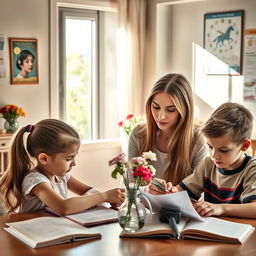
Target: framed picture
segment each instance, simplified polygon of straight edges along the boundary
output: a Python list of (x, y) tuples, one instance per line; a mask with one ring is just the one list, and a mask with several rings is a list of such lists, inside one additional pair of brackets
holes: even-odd
[(9, 38), (10, 60), (10, 78), (11, 84), (36, 84), (39, 82), (38, 67), (38, 43), (37, 39), (12, 38)]
[(206, 72), (209, 74), (219, 74), (238, 75), (242, 74), (242, 59), (243, 37), (243, 28), (244, 10), (236, 10), (238, 11), (233, 11), (214, 13), (208, 13), (204, 15), (204, 48), (210, 53), (227, 65), (224, 65), (215, 65), (210, 64), (208, 69)]

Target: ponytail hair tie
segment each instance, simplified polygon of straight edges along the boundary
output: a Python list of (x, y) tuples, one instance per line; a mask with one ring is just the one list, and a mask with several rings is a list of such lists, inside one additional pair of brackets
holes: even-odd
[(32, 124), (26, 126), (26, 132), (32, 133), (31, 132), (33, 131), (34, 127), (34, 125), (30, 125)]

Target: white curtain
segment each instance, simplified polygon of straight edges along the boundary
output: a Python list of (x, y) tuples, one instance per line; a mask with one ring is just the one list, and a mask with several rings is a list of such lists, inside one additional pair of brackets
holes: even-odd
[(147, 0), (118, 0), (118, 21), (117, 44), (118, 51), (117, 58), (117, 62), (118, 66), (117, 70), (118, 74), (117, 74), (119, 93), (119, 103), (120, 109), (119, 114), (121, 119), (125, 117), (128, 114), (142, 114), (144, 109), (143, 94), (142, 95), (143, 83), (144, 62), (145, 48), (146, 26), (146, 16)]

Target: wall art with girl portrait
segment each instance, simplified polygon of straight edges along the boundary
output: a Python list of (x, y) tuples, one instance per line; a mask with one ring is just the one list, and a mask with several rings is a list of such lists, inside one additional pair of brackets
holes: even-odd
[(9, 38), (10, 58), (10, 78), (11, 84), (36, 84), (39, 82), (38, 69), (38, 43), (37, 39), (29, 39), (13, 38)]

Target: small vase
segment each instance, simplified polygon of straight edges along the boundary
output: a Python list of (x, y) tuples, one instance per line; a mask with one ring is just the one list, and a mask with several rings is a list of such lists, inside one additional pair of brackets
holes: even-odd
[(15, 118), (7, 120), (5, 120), (4, 124), (4, 128), (5, 128), (7, 133), (15, 133), (17, 130), (19, 126), (17, 119), (17, 117), (15, 117)]
[(135, 232), (142, 228), (144, 225), (146, 214), (146, 210), (144, 206), (140, 201), (140, 190), (138, 189), (127, 189), (126, 194), (126, 199), (125, 201), (121, 206), (119, 210), (118, 216), (118, 220), (120, 225), (123, 229), (124, 231), (129, 232)]

